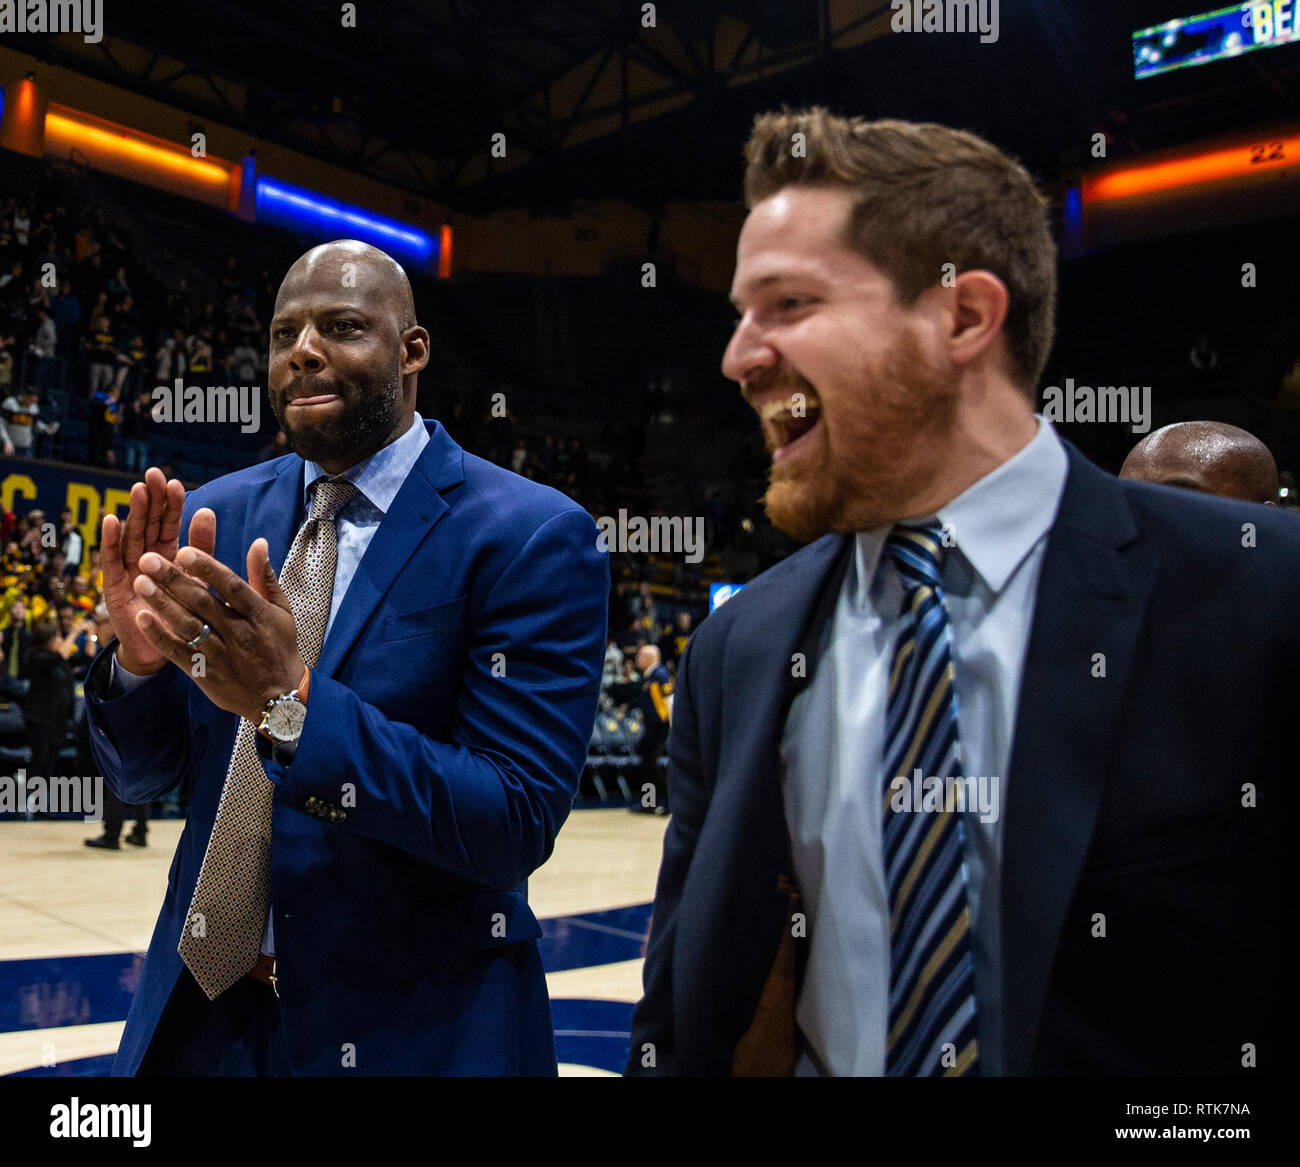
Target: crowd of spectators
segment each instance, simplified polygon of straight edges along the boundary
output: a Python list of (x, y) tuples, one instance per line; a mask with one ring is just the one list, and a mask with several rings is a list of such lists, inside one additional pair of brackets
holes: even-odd
[(26, 662), (25, 649), (32, 633), (46, 623), (58, 631), (57, 649), (67, 661), (74, 679), (82, 679), (97, 650), (96, 609), (101, 605), (103, 578), (98, 547), (87, 549), (81, 531), (74, 525), (72, 511), (64, 508), (57, 523), (49, 521), (42, 510), (34, 509), (23, 516), (0, 509), (0, 632), (4, 658), (0, 689), (7, 696), (21, 695)]
[(61, 422), (50, 391), (61, 387), (87, 404), (87, 462), (141, 472), (160, 455), (152, 446), (152, 389), (181, 379), (184, 384), (263, 385), (265, 376), (264, 331), (274, 293), (269, 270), (245, 270), (232, 255), (206, 288), (198, 289), (179, 276), (172, 287), (160, 287), (136, 269), (129, 236), (100, 206), (72, 214), (42, 187), (30, 201), (11, 194), (0, 208), (0, 440), (7, 455), (50, 456)]
[[(24, 766), (28, 775), (46, 777), (68, 773), (73, 767), (59, 761), (60, 752), (75, 745), (80, 766), (89, 765), (89, 746), (83, 717), (77, 722), (76, 688), (98, 651), (101, 639), (111, 635), (107, 610), (102, 601), (103, 580), (98, 549), (86, 550), (82, 533), (74, 524), (71, 510), (64, 510), (56, 524), (36, 508), (22, 517), (0, 509), (0, 697), (0, 707), (7, 712), (17, 709), (21, 716), (22, 741), (4, 741), (3, 746), (29, 750)], [(5, 716), (6, 729), (13, 724), (12, 717)]]

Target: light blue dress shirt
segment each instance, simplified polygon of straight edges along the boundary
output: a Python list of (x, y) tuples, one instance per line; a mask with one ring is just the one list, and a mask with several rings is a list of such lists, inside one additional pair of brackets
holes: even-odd
[[(340, 476), (354, 483), (360, 492), (336, 514), (337, 560), (330, 615), (324, 635), (327, 639), (351, 580), (380, 523), (430, 438), (420, 414), (415, 411), (412, 424), (406, 432), (370, 457), (344, 471)], [(129, 672), (117, 664), (115, 655), (110, 664), (109, 694), (114, 697), (128, 692), (148, 678)], [(304, 522), (311, 510), (311, 498), (315, 482), (327, 473), (315, 462), (303, 461)], [(262, 949), (268, 955), (274, 955), (272, 918), (269, 911)]]
[[(781, 744), (784, 795), (795, 873), (809, 919), (811, 947), (796, 1011), (802, 1049), (796, 1074), (882, 1076), (885, 1067), (889, 973), (888, 893), (883, 868), (881, 806), (887, 779), (881, 774), (887, 679), (899, 630), (903, 591), (895, 567), (881, 556), (889, 526), (857, 533), (834, 616), (822, 636), (813, 682), (791, 705)], [(964, 774), (998, 779), (999, 814), (987, 823), (973, 810), (964, 814), (982, 1074), (1000, 1072), (1001, 987), (999, 905), (1002, 833), (1015, 714), (1046, 540), (1063, 494), (1068, 464), (1064, 448), (1049, 422), (1039, 416), (1036, 435), (1022, 450), (938, 511), (938, 523), (949, 525), (955, 545), (944, 558), (943, 577), (953, 641)]]

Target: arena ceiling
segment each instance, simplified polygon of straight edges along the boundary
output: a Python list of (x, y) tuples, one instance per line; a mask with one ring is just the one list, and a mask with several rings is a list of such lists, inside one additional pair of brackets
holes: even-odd
[[(997, 43), (981, 44), (975, 34), (896, 35), (890, 31), (891, 5), (877, 0), (658, 0), (653, 28), (642, 27), (643, 5), (635, 0), (356, 0), (355, 27), (346, 27), (338, 0), (110, 1), (99, 45), (71, 35), (19, 37), (23, 51), (170, 105), (389, 183), (458, 210), (478, 213), (508, 207), (563, 214), (582, 201), (614, 197), (656, 212), (667, 201), (737, 198), (741, 143), (755, 111), (820, 101), (842, 112), (939, 120), (980, 131), (1018, 155), (1044, 179), (1087, 162), (1092, 134), (1107, 133), (1116, 155), (1185, 142), (1216, 132), (1296, 116), (1300, 87), (1300, 45), (1134, 82), (1129, 35), (1140, 26), (1213, 8), (1208, 0), (1000, 0)], [(490, 158), (492, 134), (506, 134), (506, 159)]]

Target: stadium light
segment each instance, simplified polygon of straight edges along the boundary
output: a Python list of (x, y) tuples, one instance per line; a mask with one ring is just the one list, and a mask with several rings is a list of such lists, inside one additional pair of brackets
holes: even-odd
[(64, 154), (75, 148), (88, 155), (93, 166), (98, 158), (105, 158), (127, 164), (127, 175), (141, 181), (149, 179), (130, 173), (137, 168), (145, 172), (162, 169), (181, 177), (227, 188), (230, 182), (231, 168), (213, 160), (194, 158), (189, 152), (158, 139), (151, 140), (106, 122), (75, 117), (51, 109), (45, 116), (46, 153)]
[(405, 223), (333, 199), (318, 192), (294, 186), (277, 179), (258, 177), (256, 187), (256, 212), (258, 220), (326, 239), (337, 238), (341, 232), (383, 249), (400, 252), (417, 260), (426, 268), (436, 247), (430, 235)]

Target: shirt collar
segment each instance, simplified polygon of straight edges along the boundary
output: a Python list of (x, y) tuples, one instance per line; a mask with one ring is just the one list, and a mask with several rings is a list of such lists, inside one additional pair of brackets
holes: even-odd
[[(950, 527), (957, 547), (994, 595), (1002, 591), (1018, 567), (1052, 526), (1064, 488), (1068, 470), (1068, 457), (1050, 422), (1036, 414), (1037, 433), (1023, 449), (972, 485), (937, 512), (937, 523)], [(854, 599), (859, 608), (866, 606), (886, 539), (892, 528), (892, 524), (855, 533), (855, 566)]]
[[(349, 468), (337, 476), (352, 482), (361, 494), (381, 513), (386, 513), (410, 470), (430, 438), (422, 416), (416, 411), (411, 425), (403, 435), (382, 448), (370, 457)], [(318, 463), (304, 460), (303, 507), (310, 512), (312, 487), (319, 478), (329, 476)]]

